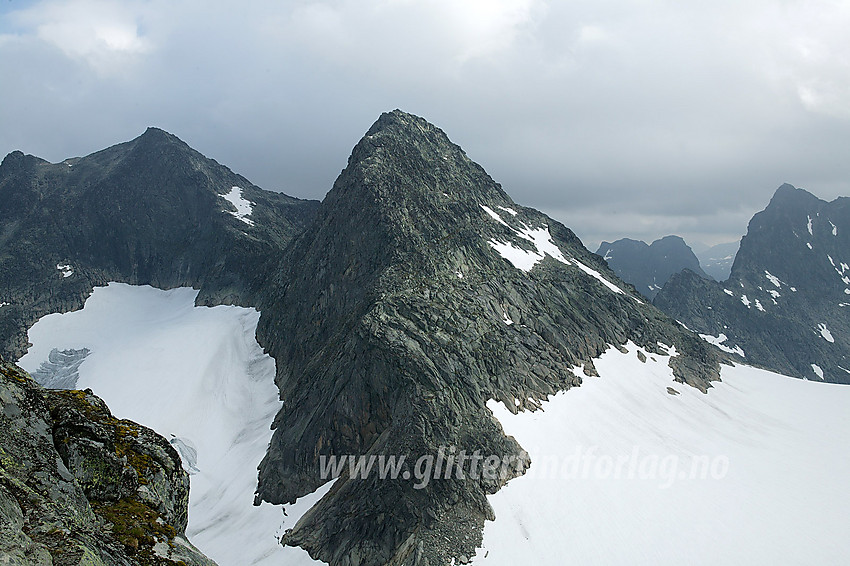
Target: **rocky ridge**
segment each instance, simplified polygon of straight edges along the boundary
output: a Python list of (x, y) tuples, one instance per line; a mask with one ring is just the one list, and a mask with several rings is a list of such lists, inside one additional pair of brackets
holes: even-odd
[(115, 419), (101, 400), (88, 391), (56, 391), (43, 389), (24, 371), (0, 358), (0, 466), (0, 563), (18, 565), (90, 566), (215, 565), (188, 542), (184, 534), (187, 518), (189, 480), (172, 445), (153, 431), (130, 421)]
[(719, 376), (720, 353), (653, 307), (615, 276), (602, 259), (586, 250), (572, 231), (538, 211), (520, 206), (438, 128), (413, 115), (397, 111), (382, 115), (360, 142), (317, 213), (316, 221), (287, 248), (275, 279), (262, 299), (258, 338), (277, 360), (277, 379), (283, 402), (268, 455), (261, 464), (257, 500), (287, 503), (324, 484), (319, 468), (322, 456), (406, 455), (409, 462), (448, 449), (496, 456), (513, 464), (491, 478), (439, 480), (417, 490), (411, 481), (350, 478), (346, 469), (328, 494), (282, 540), (304, 548), (314, 557), (335, 566), (361, 564), (420, 565), (464, 562), (476, 552), (485, 519), (493, 519), (486, 497), (529, 466), (526, 454), (512, 437), (507, 437), (484, 403), (495, 398), (514, 411), (536, 409), (547, 396), (580, 384), (583, 376), (596, 374), (592, 360), (607, 349), (633, 341), (650, 352), (675, 354), (670, 361), (677, 379), (704, 390)]

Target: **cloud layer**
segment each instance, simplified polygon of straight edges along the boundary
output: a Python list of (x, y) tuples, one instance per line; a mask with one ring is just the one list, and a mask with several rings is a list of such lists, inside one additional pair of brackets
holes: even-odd
[(541, 208), (575, 229), (588, 245), (625, 236), (652, 239), (672, 232), (711, 243), (739, 238), (751, 213), (763, 208), (775, 188), (786, 180), (826, 198), (850, 194), (850, 39), (850, 4), (829, 0), (735, 2), (479, 0), (344, 0), (224, 3), (193, 0), (53, 0), (34, 2), (0, 2), (0, 75), (5, 78), (0, 97), (0, 153), (18, 149), (55, 161), (87, 153), (139, 135), (149, 124), (162, 127), (264, 187), (303, 197), (321, 198), (345, 163), (351, 147), (382, 111), (399, 108), (422, 115), (442, 128), (521, 203)]

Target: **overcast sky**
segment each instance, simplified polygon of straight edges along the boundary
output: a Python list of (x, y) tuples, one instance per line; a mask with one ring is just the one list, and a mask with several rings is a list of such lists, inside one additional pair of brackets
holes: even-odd
[(0, 153), (21, 150), (53, 161), (83, 155), (140, 135), (148, 125), (161, 127), (263, 187), (306, 198), (321, 198), (345, 164), (351, 149), (381, 112), (397, 108), (423, 116), (443, 129), (494, 177), (518, 203), (539, 208), (571, 227), (593, 251), (601, 240), (628, 237), (650, 240), (672, 233), (711, 244), (739, 239), (753, 213), (763, 208), (778, 185), (788, 181), (829, 200), (850, 191), (850, 2), (838, 0), (655, 1), (435, 0), (218, 1), (200, 0), (0, 0)]

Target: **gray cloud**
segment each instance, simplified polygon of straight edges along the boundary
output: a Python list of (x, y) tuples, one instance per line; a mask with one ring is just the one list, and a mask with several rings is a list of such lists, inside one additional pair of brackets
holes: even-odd
[(850, 6), (831, 1), (667, 2), (500, 0), (349, 0), (258, 2), (52, 0), (39, 2), (4, 1), (0, 9), (0, 75), (6, 78), (0, 98), (0, 152), (19, 149), (56, 161), (133, 138), (150, 125), (162, 127), (264, 187), (303, 197), (321, 198), (344, 165), (351, 148), (380, 112), (398, 107), (421, 115), (443, 128), (520, 203), (540, 208), (572, 227), (589, 246), (623, 236), (653, 239), (672, 232), (709, 243), (734, 240), (744, 232), (749, 217), (764, 206), (776, 187), (787, 181), (827, 198), (850, 193), (850, 161), (845, 157), (850, 133)]

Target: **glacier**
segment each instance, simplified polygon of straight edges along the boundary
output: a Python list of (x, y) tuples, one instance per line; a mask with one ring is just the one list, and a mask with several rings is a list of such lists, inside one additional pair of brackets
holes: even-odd
[(53, 350), (89, 350), (77, 367), (76, 389), (89, 388), (106, 401), (116, 418), (130, 419), (152, 428), (171, 441), (182, 457), (195, 452), (195, 462), (183, 462), (191, 481), (187, 535), (198, 548), (221, 566), (317, 564), (303, 550), (279, 545), (278, 538), (330, 488), (330, 483), (290, 506), (253, 505), (258, 465), (270, 443), (272, 419), (281, 406), (274, 381), (275, 363), (256, 343), (255, 335), (259, 314), (256, 310), (232, 306), (194, 307), (197, 291), (186, 287), (165, 291), (149, 287), (114, 283), (96, 288), (80, 311), (44, 316), (29, 331), (30, 348), (18, 364), (35, 376)]

